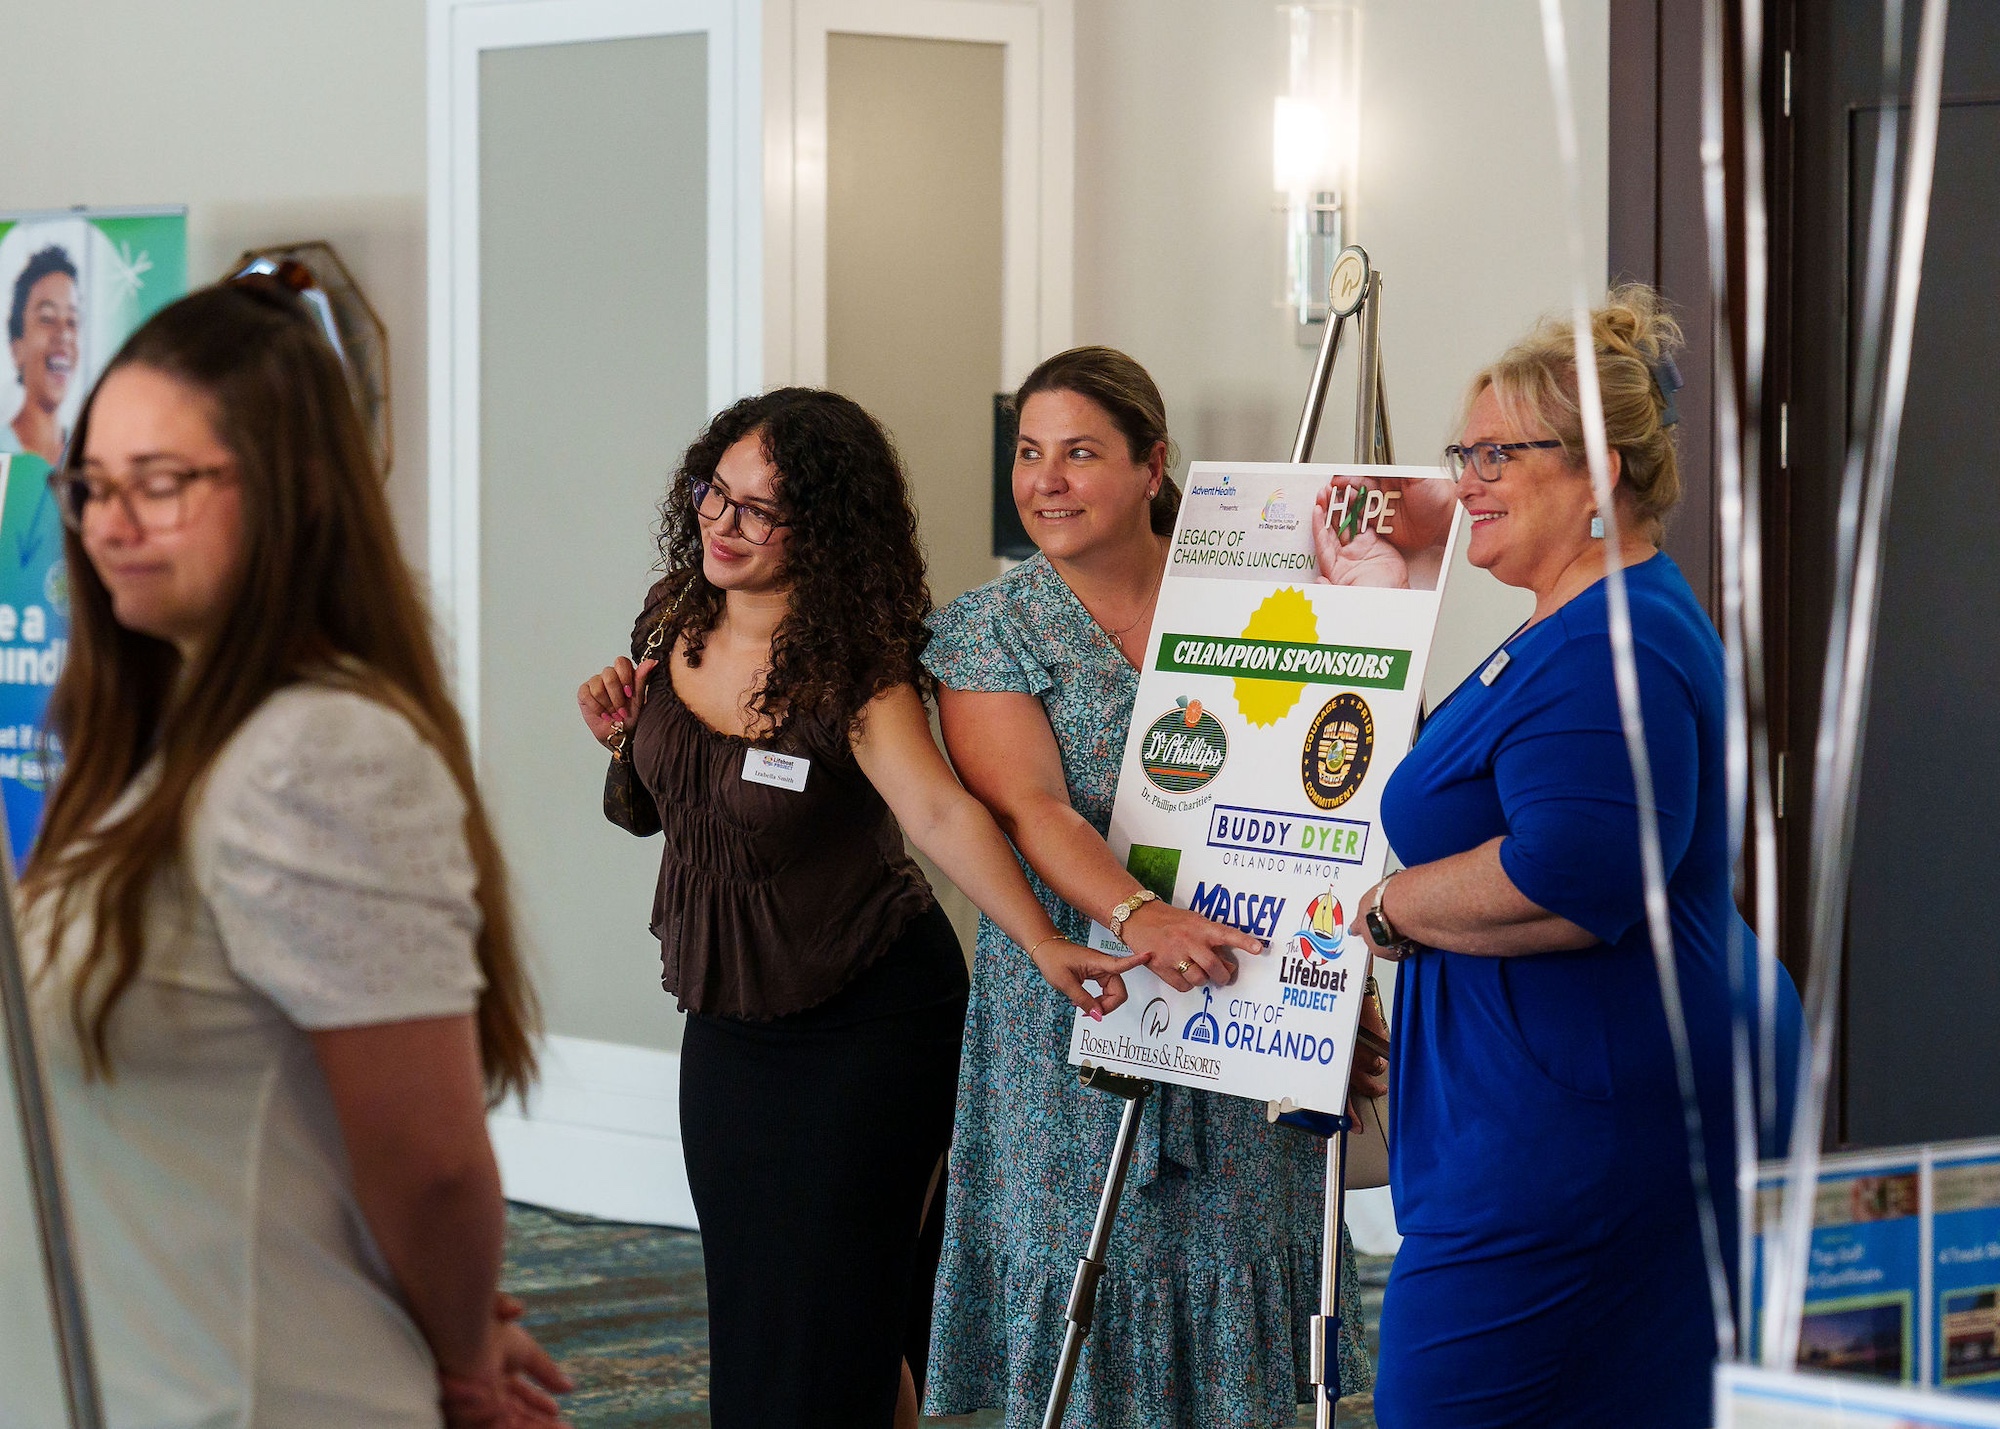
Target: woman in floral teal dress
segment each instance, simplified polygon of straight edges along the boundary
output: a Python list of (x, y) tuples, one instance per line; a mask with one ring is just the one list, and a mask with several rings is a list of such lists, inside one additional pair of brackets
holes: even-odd
[[(1013, 495), (1040, 554), (936, 614), (925, 662), (938, 679), (945, 742), (965, 784), (986, 803), (1022, 853), (1032, 886), (1064, 934), (1078, 940), (1139, 888), (1104, 841), (1177, 496), (1168, 477), (1164, 409), (1151, 378), (1124, 354), (1087, 347), (1048, 360), (1023, 384)], [(1149, 1101), (1067, 1421), (1073, 1429), (1251, 1429), (1292, 1424), (1308, 1390), (1309, 1320), (1317, 1311), (1324, 1158), (1318, 1139), (1266, 1124), (1261, 1106), (1239, 1099), (1165, 1085)], [(1065, 1329), (1064, 1308), (1100, 1193), (1122, 1102), (1083, 1091), (1066, 1061), (1074, 1010), (995, 925), (980, 922), (948, 1180), (946, 1239), (937, 1286), (927, 1412), (952, 1415), (1003, 1404), (1009, 1429), (1039, 1425)], [(1123, 929), (1127, 944), (1176, 989), (1231, 980), (1235, 955), (1259, 952), (1258, 940), (1157, 900), (1132, 911)], [(1344, 1262), (1339, 1367), (1343, 1394), (1371, 1385), (1351, 1258)], [(1359, 1090), (1376, 1091), (1380, 1062), (1356, 1068)]]

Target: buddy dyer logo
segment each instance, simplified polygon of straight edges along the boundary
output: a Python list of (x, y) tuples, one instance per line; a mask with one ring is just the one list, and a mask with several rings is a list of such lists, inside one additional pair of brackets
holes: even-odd
[(1155, 668), (1170, 672), (1232, 676), (1238, 679), (1262, 679), (1292, 683), (1311, 683), (1402, 690), (1408, 680), (1410, 651), (1324, 645), (1242, 637), (1215, 637), (1165, 632), (1161, 638)]
[(1217, 804), (1211, 811), (1206, 841), (1210, 847), (1256, 853), (1288, 854), (1349, 864), (1360, 864), (1364, 858), (1369, 826), (1364, 822)]

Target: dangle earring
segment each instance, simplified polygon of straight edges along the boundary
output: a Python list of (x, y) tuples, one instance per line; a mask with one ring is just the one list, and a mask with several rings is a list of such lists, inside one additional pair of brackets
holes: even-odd
[(1590, 520), (1590, 534), (1593, 539), (1602, 539), (1605, 534), (1604, 522), (1601, 515), (1593, 513)]

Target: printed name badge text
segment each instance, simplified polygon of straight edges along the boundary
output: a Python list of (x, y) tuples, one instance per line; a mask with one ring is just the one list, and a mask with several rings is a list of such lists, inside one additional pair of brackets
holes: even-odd
[(743, 776), (745, 780), (793, 791), (804, 791), (811, 762), (806, 758), (786, 755), (772, 751), (752, 748), (746, 750)]

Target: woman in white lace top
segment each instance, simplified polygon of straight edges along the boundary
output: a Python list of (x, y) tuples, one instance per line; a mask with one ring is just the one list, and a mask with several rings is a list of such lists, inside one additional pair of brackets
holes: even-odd
[(551, 1424), (562, 1375), (518, 1328), (497, 1288), (505, 1213), (483, 1119), (488, 1097), (521, 1088), (532, 1074), (533, 1000), (515, 956), (499, 857), (473, 785), (469, 758), (338, 362), (284, 281), (257, 277), (198, 292), (154, 316), (121, 351), (85, 406), (67, 464), (50, 478), (65, 521), (73, 643), (50, 713), (67, 762), (24, 877), (24, 930), (109, 1421), (116, 1426), (414, 1426)]

